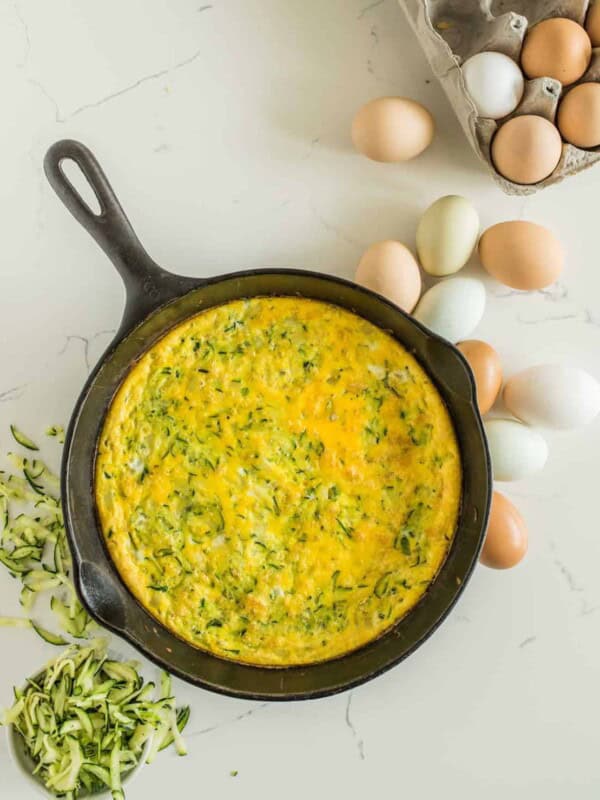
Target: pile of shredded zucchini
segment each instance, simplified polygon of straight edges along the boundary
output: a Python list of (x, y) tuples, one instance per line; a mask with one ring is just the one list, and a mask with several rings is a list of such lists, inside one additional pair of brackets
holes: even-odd
[(23, 738), (28, 752), (35, 764), (34, 772), (53, 795), (73, 800), (83, 788), (90, 794), (109, 787), (114, 800), (123, 800), (122, 776), (136, 767), (149, 741), (147, 760), (149, 764), (158, 752), (174, 742), (178, 754), (185, 755), (186, 751), (181, 732), (189, 716), (189, 707), (176, 712), (170, 676), (162, 672), (159, 698), (154, 700), (155, 688), (153, 682), (144, 682), (134, 664), (108, 660), (103, 645), (95, 644), (87, 647), (71, 646), (46, 667), (45, 671), (35, 679), (28, 679), (25, 689), (15, 690), (15, 704), (4, 716), (3, 723), (13, 725)]
[[(19, 474), (10, 474), (0, 471), (0, 561), (22, 584), (20, 601), (25, 611), (31, 614), (36, 598), (42, 593), (50, 594), (50, 606), (64, 632), (73, 638), (86, 638), (94, 624), (77, 598), (71, 578), (72, 567), (61, 508), (58, 479), (41, 460), (30, 456), (23, 456), (12, 453), (8, 456)], [(68, 643), (63, 637), (45, 629), (33, 620), (13, 620), (2, 617), (0, 624), (31, 625), (35, 631), (51, 644), (62, 645)], [(39, 448), (32, 440), (12, 425), (11, 432), (17, 443), (27, 450), (37, 452)], [(55, 426), (47, 431), (49, 435), (57, 435), (61, 429)]]
[[(2, 720), (2, 724), (12, 724), (23, 738), (26, 749), (35, 765), (34, 772), (54, 796), (74, 799), (83, 788), (91, 793), (109, 787), (115, 800), (122, 800), (121, 777), (135, 767), (148, 744), (147, 764), (153, 760), (157, 752), (174, 743), (178, 754), (185, 755), (186, 751), (181, 733), (189, 717), (189, 707), (177, 710), (171, 691), (171, 677), (163, 671), (158, 699), (152, 699), (156, 689), (152, 682), (145, 683), (133, 664), (108, 660), (103, 646), (97, 642), (84, 647), (73, 643), (34, 680), (28, 679), (25, 689), (15, 689), (15, 703)], [(46, 595), (63, 632), (73, 638), (85, 639), (96, 626), (79, 601), (71, 578), (72, 564), (65, 531), (57, 478), (42, 461), (34, 457), (8, 454), (19, 475), (0, 471), (0, 561), (22, 585), (20, 601), (28, 617), (0, 617), (0, 626), (31, 627), (49, 644), (64, 645), (68, 643), (64, 637), (43, 627), (31, 618), (35, 601), (42, 594)], [(16, 442), (31, 453), (40, 450), (32, 440), (12, 425), (10, 429)], [(54, 425), (46, 434), (63, 440), (63, 429)]]

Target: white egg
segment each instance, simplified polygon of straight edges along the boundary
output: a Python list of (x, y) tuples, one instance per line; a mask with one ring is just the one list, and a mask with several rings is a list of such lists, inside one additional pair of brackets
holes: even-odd
[(542, 469), (546, 462), (548, 455), (548, 448), (546, 442), (539, 432), (515, 420), (505, 419), (492, 419), (485, 422), (485, 428), (492, 464), (494, 479), (500, 481), (515, 481), (526, 477)]
[(438, 283), (429, 289), (422, 297), (414, 313), (416, 319), (435, 333), (454, 343), (460, 340), (469, 338), (479, 323), (484, 313), (486, 298), (485, 288), (481, 281), (470, 278), (452, 278)]
[(504, 390), (504, 402), (512, 414), (530, 424), (562, 429), (574, 428), (586, 425), (594, 419), (600, 411), (600, 383), (588, 373), (578, 368), (548, 364), (531, 367), (515, 375), (508, 380)]
[(462, 72), (466, 88), (477, 110), (479, 116), (492, 119), (500, 119), (513, 112), (521, 101), (524, 90), (524, 78), (520, 68), (511, 58), (502, 53), (488, 51), (476, 54), (467, 60), (462, 67)]
[(416, 240), (418, 256), (423, 269), (431, 275), (442, 276), (453, 274), (462, 268), (469, 259), (477, 242), (480, 227), (478, 214), (473, 205), (463, 197), (455, 195), (448, 195), (438, 199), (424, 212), (419, 222), (416, 234)]

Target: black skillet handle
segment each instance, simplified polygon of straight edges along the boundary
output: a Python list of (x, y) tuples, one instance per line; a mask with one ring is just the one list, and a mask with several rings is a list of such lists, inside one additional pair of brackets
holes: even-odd
[[(182, 294), (197, 281), (167, 272), (157, 265), (146, 252), (134, 231), (98, 161), (86, 146), (75, 140), (60, 140), (50, 147), (44, 159), (44, 170), (49, 182), (59, 198), (71, 213), (103, 249), (122, 277), (126, 291), (126, 304), (122, 326), (132, 327), (149, 313), (169, 300)], [(65, 174), (63, 167), (65, 161), (75, 162), (92, 188), (100, 206), (100, 213), (94, 213)]]

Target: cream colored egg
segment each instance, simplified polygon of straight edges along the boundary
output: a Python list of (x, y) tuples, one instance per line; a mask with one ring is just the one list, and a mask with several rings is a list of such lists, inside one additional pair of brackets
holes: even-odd
[(471, 203), (464, 198), (456, 195), (450, 195), (439, 198), (425, 211), (419, 222), (416, 235), (417, 253), (423, 269), (431, 275), (442, 276), (453, 274), (462, 268), (470, 257), (477, 242), (479, 231), (479, 218), (477, 212)]
[(559, 365), (546, 364), (533, 366), (511, 377), (506, 384), (503, 396), (505, 404), (511, 413), (529, 424), (551, 428), (566, 429), (579, 427), (591, 423), (600, 412), (600, 383), (588, 373), (581, 369)]
[(359, 110), (354, 119), (352, 126), (352, 140), (356, 149), (364, 155), (373, 160), (383, 162), (401, 162), (409, 160), (419, 155), (429, 146), (433, 138), (435, 127), (434, 119), (426, 108), (412, 99), (400, 97), (381, 97), (368, 103)]
[(495, 491), (493, 495), (487, 532), (480, 558), (481, 563), (488, 567), (496, 569), (507, 569), (516, 566), (525, 556), (528, 546), (528, 534), (526, 525), (522, 517), (514, 505), (500, 492)]
[(409, 249), (399, 241), (387, 240), (373, 244), (363, 255), (357, 269), (355, 278), (356, 282), (385, 297), (408, 313), (412, 312), (419, 299), (421, 288), (421, 277), (417, 261)]
[(494, 479), (500, 481), (513, 481), (522, 479), (541, 470), (547, 461), (548, 453), (548, 448), (544, 439), (538, 431), (515, 420), (507, 419), (492, 419), (485, 422), (485, 428), (492, 465)]
[(484, 312), (486, 300), (485, 289), (481, 281), (469, 278), (452, 278), (440, 282), (433, 286), (423, 295), (414, 312), (414, 318), (434, 332), (453, 343), (469, 337), (480, 321)]
[(549, 229), (528, 221), (517, 220), (499, 223), (488, 228), (482, 235), (478, 246), (479, 256), (482, 264), (489, 274), (501, 283), (520, 290), (532, 290), (544, 288), (556, 281), (562, 272), (565, 257), (563, 248), (560, 242)]

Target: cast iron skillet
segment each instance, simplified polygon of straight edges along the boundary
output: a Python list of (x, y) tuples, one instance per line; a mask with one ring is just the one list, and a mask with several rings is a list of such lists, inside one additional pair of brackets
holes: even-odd
[[(239, 697), (272, 700), (296, 700), (333, 694), (373, 678), (408, 656), (434, 631), (455, 604), (476, 563), (486, 529), (491, 491), (490, 463), (480, 417), (477, 410), (473, 378), (461, 354), (446, 341), (428, 331), (385, 299), (346, 280), (314, 272), (278, 269), (250, 270), (207, 279), (178, 276), (161, 269), (144, 251), (96, 159), (84, 145), (75, 141), (66, 140), (55, 143), (48, 151), (44, 165), (47, 178), (62, 202), (99, 244), (122, 276), (126, 291), (125, 312), (117, 334), (86, 383), (76, 405), (66, 437), (62, 469), (62, 491), (66, 527), (73, 555), (75, 583), (82, 602), (95, 620), (126, 639), (155, 662), (189, 682), (217, 692)], [(457, 534), (443, 567), (421, 602), (386, 634), (360, 649), (333, 660), (300, 667), (276, 668), (255, 667), (225, 660), (192, 647), (167, 630), (140, 605), (121, 580), (105, 548), (96, 513), (94, 498), (94, 470), (96, 449), (106, 412), (116, 391), (134, 362), (172, 327), (201, 310), (239, 298), (269, 295), (291, 295), (319, 299), (349, 309), (396, 336), (426, 368), (443, 396), (454, 422), (463, 458), (463, 500)], [(94, 190), (102, 212), (94, 215), (61, 169), (64, 160), (75, 161)]]

